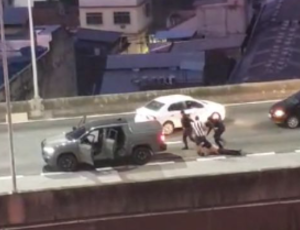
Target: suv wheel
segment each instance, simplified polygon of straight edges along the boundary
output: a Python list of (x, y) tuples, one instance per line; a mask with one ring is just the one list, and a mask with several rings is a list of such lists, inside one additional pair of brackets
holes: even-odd
[(147, 163), (151, 160), (152, 154), (152, 152), (150, 148), (146, 147), (138, 147), (136, 148), (135, 148), (132, 154), (132, 157), (134, 164), (141, 165), (143, 165)]
[(173, 133), (174, 131), (174, 124), (171, 122), (167, 122), (163, 124), (163, 132), (165, 135), (169, 135)]
[(59, 169), (66, 172), (71, 172), (76, 171), (78, 164), (78, 162), (76, 158), (73, 154), (69, 153), (65, 153), (67, 154), (62, 154), (58, 159), (57, 164)]
[(292, 116), (288, 118), (286, 124), (287, 122), (287, 126), (292, 129), (294, 129), (298, 127), (299, 125), (299, 119), (297, 117), (293, 116)]

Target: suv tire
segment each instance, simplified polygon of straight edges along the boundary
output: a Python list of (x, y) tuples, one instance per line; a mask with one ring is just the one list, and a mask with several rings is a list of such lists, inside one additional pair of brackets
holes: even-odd
[(133, 163), (137, 165), (144, 165), (150, 161), (152, 157), (152, 150), (148, 147), (137, 147), (133, 150), (132, 157)]
[(65, 172), (73, 172), (77, 170), (78, 164), (77, 158), (71, 153), (66, 153), (59, 156), (59, 157), (57, 161), (57, 165), (59, 169)]

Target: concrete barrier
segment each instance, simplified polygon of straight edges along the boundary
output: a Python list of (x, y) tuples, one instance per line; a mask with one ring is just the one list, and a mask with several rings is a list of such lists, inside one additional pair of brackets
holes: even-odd
[(98, 218), (87, 221), (77, 221), (60, 223), (49, 225), (40, 225), (38, 227), (30, 227), (25, 230), (87, 230), (91, 229), (102, 230), (117, 230), (121, 229), (140, 230), (164, 230), (168, 229), (177, 230), (235, 230), (300, 230), (299, 218), (300, 208), (300, 201), (291, 200), (287, 202), (278, 202), (278, 203), (253, 206), (247, 206), (228, 209), (214, 209), (198, 210), (194, 212), (184, 211), (186, 212), (168, 212), (166, 213), (130, 216), (123, 218)]
[[(144, 104), (153, 98), (164, 95), (177, 94), (184, 94), (193, 96), (193, 97), (216, 101), (222, 103), (233, 103), (265, 100), (280, 99), (288, 96), (300, 89), (300, 80), (289, 80), (287, 81), (282, 81), (258, 83), (253, 83), (237, 85), (233, 85), (213, 87), (189, 88), (182, 89), (155, 91), (151, 91), (134, 93), (96, 96), (80, 97), (66, 98), (48, 99), (42, 101), (42, 108), (44, 108), (41, 117), (35, 117), (32, 111), (32, 106), (30, 102), (17, 102), (13, 103), (12, 108), (13, 112), (18, 113), (28, 113), (29, 119), (63, 117), (84, 115), (103, 114), (125, 112), (129, 112)], [(6, 109), (4, 104), (0, 104), (0, 120), (5, 120)]]
[(162, 215), (162, 213), (175, 212), (191, 213), (210, 210), (222, 210), (227, 208), (238, 210), (238, 208), (231, 207), (239, 205), (254, 206), (263, 202), (278, 202), (293, 199), (300, 198), (300, 185), (299, 180), (300, 172), (300, 168), (289, 168), (279, 170), (261, 171), (228, 175), (219, 175), (203, 177), (195, 177), (136, 183), (119, 184), (103, 186), (96, 186), (47, 191), (24, 193), (17, 195), (5, 195), (0, 197), (0, 228), (12, 226), (59, 222), (62, 221), (79, 220), (93, 218), (125, 218), (126, 216), (147, 214), (156, 215)]

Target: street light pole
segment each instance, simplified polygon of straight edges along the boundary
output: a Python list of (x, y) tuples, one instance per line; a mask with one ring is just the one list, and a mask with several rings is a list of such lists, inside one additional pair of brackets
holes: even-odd
[(9, 143), (10, 157), (11, 169), (11, 173), (13, 189), (12, 193), (16, 193), (17, 191), (16, 172), (15, 163), (14, 150), (13, 137), (12, 122), (11, 111), (10, 90), (10, 84), (8, 70), (7, 51), (7, 47), (5, 38), (4, 17), (3, 3), (1, 0), (0, 9), (0, 23), (2, 50), (2, 60), (5, 88), (6, 105), (7, 113), (8, 129)]
[(35, 46), (35, 36), (33, 20), (32, 9), (31, 4), (31, 0), (27, 0), (28, 11), (29, 21), (30, 38), (31, 50), (32, 69), (33, 75), (33, 79), (34, 95), (34, 99), (40, 99), (38, 83), (37, 66), (37, 62)]

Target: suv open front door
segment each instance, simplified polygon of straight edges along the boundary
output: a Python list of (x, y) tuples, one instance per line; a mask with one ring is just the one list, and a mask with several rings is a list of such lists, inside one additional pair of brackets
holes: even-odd
[(114, 158), (116, 147), (117, 142), (116, 142), (118, 134), (118, 131), (112, 128), (108, 128), (106, 131), (106, 134), (104, 140), (104, 147), (105, 155), (110, 159), (114, 159)]
[(82, 162), (94, 166), (94, 161), (92, 152), (93, 146), (94, 141), (95, 143), (96, 137), (96, 136), (92, 134), (88, 134), (81, 138), (79, 145), (79, 149), (81, 154), (80, 153), (81, 161)]

